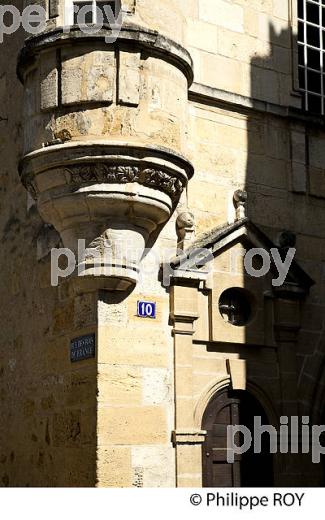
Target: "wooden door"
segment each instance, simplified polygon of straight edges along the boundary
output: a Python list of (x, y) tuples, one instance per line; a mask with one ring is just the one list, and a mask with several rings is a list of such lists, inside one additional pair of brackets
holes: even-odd
[[(273, 482), (272, 456), (269, 452), (269, 443), (265, 437), (262, 441), (262, 454), (254, 453), (253, 445), (249, 451), (242, 455), (235, 455), (233, 464), (227, 461), (227, 426), (232, 425), (245, 425), (253, 433), (254, 417), (259, 415), (262, 419), (262, 424), (267, 424), (267, 419), (263, 409), (256, 399), (246, 392), (234, 392), (229, 389), (225, 389), (214, 397), (208, 405), (203, 418), (202, 429), (207, 431), (206, 441), (203, 445), (202, 457), (203, 473), (203, 486), (208, 487), (271, 486)], [(240, 433), (235, 440), (236, 445), (241, 445)]]

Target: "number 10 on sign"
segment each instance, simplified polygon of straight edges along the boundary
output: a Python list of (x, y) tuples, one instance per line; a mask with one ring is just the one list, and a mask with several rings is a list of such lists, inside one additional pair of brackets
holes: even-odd
[(138, 301), (137, 309), (137, 313), (138, 317), (155, 319), (156, 317), (156, 303), (152, 302), (140, 301)]

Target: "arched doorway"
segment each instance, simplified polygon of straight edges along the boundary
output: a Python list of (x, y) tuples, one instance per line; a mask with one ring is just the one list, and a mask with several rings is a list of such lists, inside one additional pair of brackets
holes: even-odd
[(260, 416), (262, 424), (269, 424), (265, 411), (257, 399), (248, 392), (244, 391), (233, 391), (228, 387), (214, 396), (209, 403), (203, 416), (202, 429), (208, 431), (202, 453), (203, 477), (203, 487), (266, 487), (273, 486), (273, 464), (268, 434), (263, 434), (261, 441), (261, 453), (254, 453), (253, 446), (243, 455), (236, 455), (233, 463), (227, 463), (227, 425), (245, 425), (253, 435), (254, 417)]

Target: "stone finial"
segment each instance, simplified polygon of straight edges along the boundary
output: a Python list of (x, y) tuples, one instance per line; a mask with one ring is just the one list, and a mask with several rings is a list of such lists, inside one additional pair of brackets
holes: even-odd
[(192, 212), (190, 212), (188, 208), (183, 206), (179, 209), (178, 216), (176, 222), (177, 233), (178, 239), (178, 246), (185, 250), (185, 245), (189, 243), (193, 240), (195, 231), (195, 223), (194, 216)]
[(280, 248), (282, 249), (286, 249), (295, 247), (296, 243), (296, 236), (293, 232), (286, 230), (280, 233), (278, 237), (278, 243)]
[(236, 220), (239, 220), (246, 217), (246, 208), (247, 198), (248, 196), (246, 191), (240, 189), (235, 191), (233, 199), (234, 200), (234, 204), (236, 211)]

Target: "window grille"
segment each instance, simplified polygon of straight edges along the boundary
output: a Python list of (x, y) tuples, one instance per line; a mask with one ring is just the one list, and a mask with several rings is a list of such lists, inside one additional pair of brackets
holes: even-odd
[(324, 61), (325, 37), (325, 0), (298, 0), (298, 58), (299, 80), (299, 88), (303, 94), (304, 108), (307, 111), (323, 115), (325, 114), (325, 103), (324, 98), (325, 94)]

